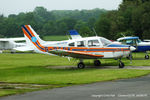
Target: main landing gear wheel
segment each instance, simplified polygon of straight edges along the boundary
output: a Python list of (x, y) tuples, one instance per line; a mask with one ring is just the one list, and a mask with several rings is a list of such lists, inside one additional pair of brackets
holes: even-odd
[(149, 59), (149, 55), (145, 55), (145, 59)]
[(125, 66), (123, 62), (120, 61), (119, 64), (119, 68), (124, 68), (124, 66)]
[(78, 63), (78, 66), (76, 66), (80, 69), (86, 68), (85, 67), (85, 66), (83, 62)]
[(96, 66), (100, 66), (101, 64), (102, 63), (98, 60), (94, 60), (94, 65)]

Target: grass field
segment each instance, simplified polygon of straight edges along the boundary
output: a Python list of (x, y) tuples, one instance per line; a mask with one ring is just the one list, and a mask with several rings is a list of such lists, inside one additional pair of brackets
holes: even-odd
[[(77, 69), (54, 69), (50, 67), (59, 66), (76, 66), (77, 62), (78, 61), (74, 62), (73, 59), (70, 63), (67, 58), (57, 57), (59, 56), (53, 56), (38, 54), (0, 54), (0, 85), (3, 84), (3, 87), (8, 87), (6, 88), (1, 88), (0, 91), (0, 96), (8, 95), (11, 94), (22, 93), (28, 91), (32, 91), (42, 89), (52, 88), (80, 84), (84, 84), (96, 82), (113, 80), (127, 78), (131, 78), (146, 75), (150, 73), (150, 70), (143, 70), (123, 69), (99, 69), (95, 68)], [(150, 66), (150, 60), (144, 60), (144, 55), (143, 53), (139, 53), (137, 54), (133, 54), (135, 60), (133, 60), (131, 65), (129, 60), (125, 59), (121, 60), (126, 63), (124, 64), (127, 66)], [(27, 88), (19, 89), (5, 86), (5, 83), (18, 84), (29, 84), (27, 85), (33, 84), (37, 84), (46, 85), (46, 86), (38, 88), (31, 88), (25, 89)], [(101, 63), (102, 61), (102, 66), (113, 66), (111, 65), (118, 67), (118, 63), (117, 61), (112, 59), (104, 60), (102, 58)], [(93, 61), (91, 60), (85, 60), (86, 65), (93, 65)]]

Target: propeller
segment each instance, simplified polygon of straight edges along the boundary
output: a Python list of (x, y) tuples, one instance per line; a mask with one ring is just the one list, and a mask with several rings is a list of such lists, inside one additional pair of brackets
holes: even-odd
[(129, 57), (130, 61), (131, 65), (132, 64), (133, 56), (132, 55), (132, 51), (136, 50), (136, 48), (132, 46), (129, 46), (130, 52), (128, 59)]
[(130, 63), (131, 65), (132, 63), (133, 58), (132, 54), (132, 50), (129, 55)]

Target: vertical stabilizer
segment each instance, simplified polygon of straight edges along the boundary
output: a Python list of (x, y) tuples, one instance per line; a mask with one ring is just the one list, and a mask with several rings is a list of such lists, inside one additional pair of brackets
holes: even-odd
[(43, 46), (42, 45), (43, 40), (41, 40), (34, 30), (32, 28), (30, 25), (24, 25), (23, 24), (22, 29), (24, 33), (25, 39), (26, 37), (26, 42), (28, 46), (32, 46), (33, 48), (33, 46), (37, 48), (37, 49), (41, 51), (46, 52), (47, 48), (46, 48)]
[(70, 30), (69, 32), (70, 34), (72, 39), (78, 39), (82, 38), (79, 33), (75, 30)]

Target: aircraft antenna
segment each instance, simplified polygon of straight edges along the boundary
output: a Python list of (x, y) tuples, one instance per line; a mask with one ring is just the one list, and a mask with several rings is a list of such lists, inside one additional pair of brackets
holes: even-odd
[(96, 36), (97, 36), (97, 34), (94, 27), (93, 29), (92, 27), (92, 29)]
[(67, 36), (70, 41), (70, 38), (67, 32), (66, 34)]
[(127, 37), (122, 33), (120, 34), (124, 37)]

